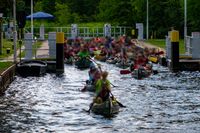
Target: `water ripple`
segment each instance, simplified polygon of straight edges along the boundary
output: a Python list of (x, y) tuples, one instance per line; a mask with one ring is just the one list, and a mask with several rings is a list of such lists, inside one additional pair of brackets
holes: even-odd
[(112, 88), (113, 93), (120, 102), (127, 106), (127, 108), (121, 108), (119, 113), (112, 118), (108, 118), (98, 115), (86, 113), (83, 109), (88, 109), (94, 95), (93, 93), (85, 92), (81, 92), (80, 90), (84, 85), (84, 81), (88, 79), (87, 70), (81, 71), (71, 66), (65, 66), (65, 73), (59, 77), (54, 74), (47, 74), (43, 77), (32, 77), (26, 78), (16, 77), (16, 79), (9, 87), (4, 96), (0, 97), (0, 132), (14, 132), (18, 133), (25, 132), (29, 133), (36, 132), (50, 132), (54, 133), (79, 132), (85, 133), (96, 132), (113, 132), (119, 133), (124, 132), (129, 133), (136, 132), (141, 133), (146, 132), (150, 133), (161, 132), (188, 132), (193, 133), (200, 132), (200, 72), (180, 72), (175, 74), (170, 72), (165, 68), (159, 67), (160, 73), (152, 76), (143, 80), (132, 79), (130, 75), (120, 75), (119, 72), (120, 69), (102, 62), (102, 70), (109, 70), (109, 79), (116, 87)]

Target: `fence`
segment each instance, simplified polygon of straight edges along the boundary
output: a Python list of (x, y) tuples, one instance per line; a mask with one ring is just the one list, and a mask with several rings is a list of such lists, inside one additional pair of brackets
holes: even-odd
[[(200, 59), (200, 44), (199, 46), (200, 42), (200, 32), (192, 32), (192, 36), (186, 36), (184, 42), (185, 40), (185, 52), (184, 56), (192, 56), (193, 59)], [(169, 60), (171, 57), (171, 47), (170, 36), (169, 38), (170, 33), (169, 32), (167, 37), (166, 35), (166, 56)]]
[[(105, 31), (104, 27), (77, 27), (77, 31), (78, 37), (86, 38), (101, 37), (105, 36)], [(72, 37), (72, 27), (44, 27), (44, 30), (46, 34), (45, 33), (45, 38), (47, 38), (49, 32), (63, 32), (65, 33), (65, 37), (69, 37), (68, 38)], [(131, 27), (127, 27), (121, 26), (123, 27), (117, 26), (113, 27), (111, 27), (111, 37), (116, 37), (120, 36), (124, 34), (129, 34), (131, 32), (132, 28)], [(40, 36), (40, 27), (34, 27), (34, 35), (38, 37)], [(29, 32), (30, 34), (31, 29), (32, 28), (25, 28), (25, 32), (27, 33)]]

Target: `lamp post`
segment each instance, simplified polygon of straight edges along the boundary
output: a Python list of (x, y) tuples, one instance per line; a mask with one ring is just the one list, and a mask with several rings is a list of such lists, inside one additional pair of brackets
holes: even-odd
[(146, 23), (146, 40), (150, 39), (149, 38), (149, 1), (147, 0), (147, 10)]
[(33, 31), (34, 33), (33, 28), (33, 0), (31, 0), (31, 27), (32, 39), (33, 41)]
[(186, 44), (187, 30), (187, 0), (184, 0), (184, 39), (185, 47), (186, 49)]
[(14, 53), (14, 63), (18, 62), (17, 61), (17, 52), (16, 54), (17, 50), (17, 37), (16, 24), (16, 0), (13, 0), (13, 39)]
[(2, 27), (3, 17), (3, 13), (0, 13), (0, 56), (2, 53), (2, 47), (3, 43), (2, 32)]

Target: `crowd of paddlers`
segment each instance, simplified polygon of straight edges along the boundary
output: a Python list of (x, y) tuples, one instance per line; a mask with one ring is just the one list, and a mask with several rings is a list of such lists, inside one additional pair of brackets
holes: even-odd
[(153, 48), (146, 48), (148, 47), (143, 48), (137, 45), (138, 43), (137, 39), (132, 39), (124, 35), (117, 38), (116, 39), (108, 37), (101, 38), (97, 37), (89, 40), (84, 40), (80, 38), (79, 38), (72, 40), (66, 40), (66, 43), (64, 49), (65, 61), (70, 64), (75, 63), (75, 65), (79, 68), (89, 68), (90, 60), (86, 59), (86, 57), (90, 57), (93, 58), (93, 57), (97, 60), (106, 62), (111, 64), (115, 64), (119, 67), (125, 69), (125, 68), (129, 68), (129, 70), (125, 70), (119, 72), (122, 74), (126, 74), (131, 73), (134, 75), (134, 71), (139, 70), (147, 72), (147, 74), (143, 76), (142, 75), (139, 77), (144, 78), (142, 77), (147, 76), (152, 73), (152, 66), (150, 62), (149, 64), (149, 60), (154, 63), (158, 63), (160, 56), (164, 54), (164, 52), (163, 51), (159, 51), (159, 49)]
[(86, 40), (80, 38), (65, 40), (64, 51), (65, 62), (68, 64), (74, 64), (79, 69), (88, 69), (88, 79), (86, 82), (86, 86), (80, 91), (94, 91), (96, 95), (88, 111), (92, 110), (93, 112), (107, 115), (108, 114), (112, 114), (118, 112), (120, 106), (123, 107), (125, 106), (115, 99), (111, 92), (111, 88), (112, 84), (107, 78), (109, 73), (107, 71), (103, 71), (100, 64), (96, 62), (96, 60), (106, 62), (111, 64), (115, 64), (122, 69), (120, 70), (120, 74), (130, 74), (137, 79), (141, 79), (147, 77), (153, 73), (152, 62), (157, 63), (159, 59), (164, 52), (154, 48), (146, 48), (148, 47), (143, 48), (138, 45), (138, 41), (127, 36), (123, 35), (118, 38), (104, 37), (98, 37)]

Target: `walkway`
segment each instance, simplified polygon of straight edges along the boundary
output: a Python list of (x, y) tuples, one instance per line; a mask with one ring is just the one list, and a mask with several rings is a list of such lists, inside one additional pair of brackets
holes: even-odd
[(49, 48), (48, 41), (46, 40), (42, 42), (42, 46), (38, 49), (36, 54), (36, 58), (48, 58), (49, 56)]
[[(42, 46), (37, 50), (36, 54), (36, 58), (48, 58), (49, 56), (49, 50), (48, 41), (47, 40), (42, 42)], [(14, 55), (13, 54), (8, 57), (6, 57), (2, 60), (0, 60), (1, 62), (8, 61), (14, 61)], [(20, 49), (18, 49), (17, 52), (17, 61), (21, 60), (20, 59)], [(23, 47), (22, 45), (21, 52), (23, 52), (25, 48), (24, 45)], [(34, 56), (33, 57), (34, 59)]]
[(158, 51), (164, 51), (165, 54), (166, 52), (166, 50), (157, 46), (154, 45), (146, 42), (144, 41), (137, 41), (137, 45), (138, 45), (143, 48), (147, 47), (148, 48), (155, 48), (160, 50)]

